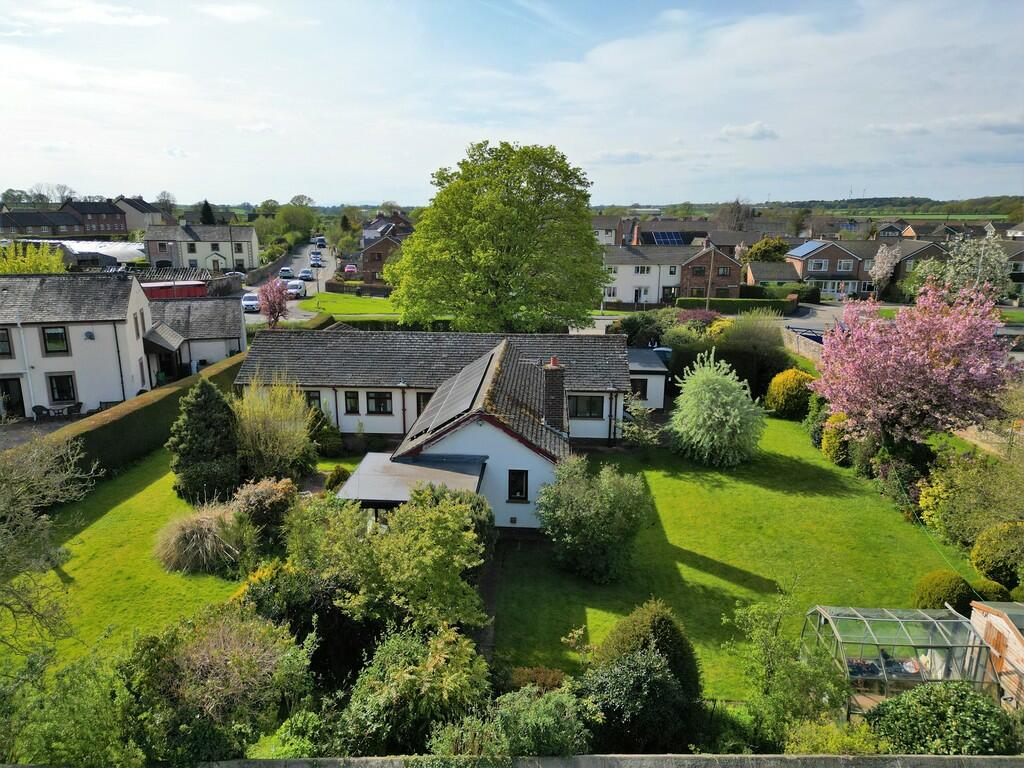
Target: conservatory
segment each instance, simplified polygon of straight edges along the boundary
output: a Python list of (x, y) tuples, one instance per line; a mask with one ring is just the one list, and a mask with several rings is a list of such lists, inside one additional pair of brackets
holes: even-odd
[(849, 677), (852, 693), (848, 709), (850, 714), (862, 714), (883, 700), (923, 683), (943, 681), (965, 681), (998, 700), (999, 684), (988, 647), (966, 618), (951, 610), (888, 609), (817, 606), (807, 612), (801, 638), (801, 651), (806, 657), (819, 648), (830, 654)]

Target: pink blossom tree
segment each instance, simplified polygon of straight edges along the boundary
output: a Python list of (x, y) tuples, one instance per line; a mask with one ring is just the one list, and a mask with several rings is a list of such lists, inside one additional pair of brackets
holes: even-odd
[(287, 302), (288, 296), (285, 284), (280, 279), (272, 278), (265, 283), (258, 290), (260, 312), (266, 317), (269, 328), (275, 328), (281, 319), (287, 317), (289, 312)]
[(992, 293), (968, 288), (955, 293), (931, 283), (923, 287), (915, 305), (899, 311), (893, 323), (880, 318), (874, 301), (852, 301), (845, 304), (843, 322), (825, 334), (819, 379), (810, 387), (828, 400), (832, 411), (846, 413), (851, 433), (858, 436), (877, 435), (887, 446), (907, 441), (921, 442), (934, 432), (964, 427), (998, 414), (1000, 392), (1021, 369), (1009, 359), (1009, 342), (994, 335), (1000, 324)]

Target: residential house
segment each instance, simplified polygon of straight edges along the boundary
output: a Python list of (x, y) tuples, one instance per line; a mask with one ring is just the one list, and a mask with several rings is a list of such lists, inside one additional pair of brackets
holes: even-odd
[(683, 266), (701, 251), (701, 246), (664, 247), (605, 246), (603, 250), (603, 263), (611, 281), (604, 287), (603, 302), (608, 303), (619, 303), (636, 306), (670, 303), (679, 295), (680, 276)]
[(145, 255), (154, 268), (204, 268), (213, 271), (247, 271), (259, 267), (259, 241), (254, 227), (250, 225), (193, 225), (180, 223), (176, 225), (151, 225), (146, 228), (145, 241)]
[(621, 245), (623, 242), (623, 220), (621, 216), (599, 215), (591, 216), (592, 227), (595, 237), (600, 245)]
[(766, 234), (758, 230), (711, 230), (704, 240), (704, 244), (714, 246), (727, 255), (735, 256), (737, 248), (741, 246), (748, 248), (766, 237), (777, 237), (789, 245), (794, 246), (805, 242), (806, 238), (783, 235), (774, 235)]
[(140, 197), (131, 197), (119, 196), (112, 203), (123, 212), (128, 230), (143, 230), (152, 225), (170, 224), (174, 220), (158, 208)]
[(892, 238), (897, 239), (903, 236), (904, 229), (908, 226), (906, 221), (901, 220), (886, 222), (878, 222), (876, 225), (876, 237), (880, 239)]
[[(624, 397), (630, 386), (625, 337), (554, 334), (439, 334), (404, 332), (286, 331), (258, 336), (235, 382), (246, 387), (256, 370), (288, 376), (347, 433), (363, 422), (367, 431), (402, 437), (393, 453), (369, 453), (338, 494), (378, 510), (405, 502), (416, 483), (433, 482), (480, 492), (490, 501), (498, 526), (536, 528), (535, 502), (541, 486), (553, 481), (555, 464), (570, 453), (571, 444), (580, 440), (616, 441)], [(280, 356), (281, 349), (312, 349), (316, 354)], [(283, 347), (277, 337), (288, 337)], [(337, 417), (344, 402), (345, 414)]]
[[(179, 378), (245, 350), (246, 346), (245, 323), (240, 302), (236, 296), (219, 297), (149, 299), (151, 324), (144, 337), (147, 353), (153, 356), (151, 367), (155, 385)], [(170, 329), (169, 333), (160, 326)]]
[(1024, 283), (1024, 241), (1020, 240), (1003, 240), (998, 242), (1006, 253), (1011, 265), (1011, 277), (1015, 283)]
[[(0, 275), (0, 411), (11, 417), (32, 416), (37, 406), (44, 411), (74, 408), (83, 412), (128, 399), (188, 372), (190, 359), (176, 358), (187, 365), (165, 369), (161, 356), (175, 353), (190, 339), (194, 343), (192, 361), (200, 351), (208, 363), (224, 358), (231, 349), (245, 349), (245, 336), (238, 299), (212, 299), (198, 311), (189, 312), (174, 308), (154, 309), (154, 305), (174, 302), (150, 302), (137, 279), (125, 272), (92, 272), (43, 275)], [(230, 330), (236, 343), (233, 348), (225, 341), (218, 349), (212, 337)]]
[(757, 233), (762, 237), (785, 237), (791, 235), (791, 228), (790, 223), (784, 220), (774, 220), (758, 216), (749, 219), (745, 219), (737, 223), (738, 229), (752, 233)]
[(687, 220), (672, 218), (656, 218), (649, 220), (640, 220), (635, 222), (627, 240), (628, 244), (636, 246), (683, 246), (692, 244), (694, 238), (705, 238), (710, 230), (711, 224), (705, 220)]
[(73, 213), (62, 211), (46, 211), (24, 210), (12, 211), (8, 209), (0, 213), (0, 236), (25, 235), (42, 238), (57, 237), (68, 237), (85, 234), (85, 226)]
[(354, 256), (360, 266), (362, 279), (364, 283), (371, 286), (384, 284), (384, 265), (400, 246), (401, 242), (398, 238), (387, 235), (371, 242)]
[(714, 247), (704, 247), (683, 265), (680, 271), (679, 295), (683, 297), (705, 297), (709, 295), (716, 298), (739, 298), (739, 285), (742, 279), (742, 264), (735, 258)]
[(652, 348), (631, 347), (627, 350), (629, 366), (630, 385), (632, 393), (643, 407), (659, 410), (664, 409), (666, 404), (666, 394), (669, 372), (663, 360)]
[(401, 241), (410, 235), (414, 229), (412, 222), (405, 213), (399, 210), (394, 210), (387, 214), (382, 211), (378, 211), (374, 218), (368, 221), (364, 221), (361, 226), (362, 231), (360, 245), (363, 249), (380, 238), (389, 237)]
[(1024, 707), (1024, 602), (1003, 602), (973, 601), (971, 605), (971, 625), (989, 648), (990, 656), (1003, 693), (1002, 700), (1006, 707), (1014, 710)]
[[(870, 274), (878, 249), (887, 243), (877, 240), (851, 240), (835, 241), (811, 240), (789, 251), (785, 260), (793, 266), (801, 280), (819, 286), (823, 295), (832, 296), (842, 296), (866, 294), (874, 290), (873, 280)], [(893, 281), (904, 278), (913, 268), (916, 262), (928, 258), (946, 258), (946, 252), (936, 243), (919, 240), (901, 240), (898, 246), (903, 257), (892, 276)]]
[(1006, 237), (1011, 240), (1024, 239), (1024, 221), (1014, 225), (1010, 225), (1007, 229), (1006, 233)]
[(128, 230), (125, 213), (110, 200), (102, 201), (84, 201), (68, 200), (60, 207), (59, 211), (71, 214), (81, 223), (83, 233), (92, 237), (102, 236), (125, 235)]
[(800, 282), (801, 278), (793, 264), (788, 261), (781, 262), (751, 262), (745, 265), (743, 272), (745, 285), (759, 285), (764, 287), (781, 285)]

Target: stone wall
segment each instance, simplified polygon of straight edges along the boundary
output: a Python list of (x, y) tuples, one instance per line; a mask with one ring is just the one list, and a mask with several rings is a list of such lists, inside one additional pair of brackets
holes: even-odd
[(805, 337), (785, 327), (782, 332), (785, 348), (789, 351), (815, 361), (816, 363), (820, 361), (822, 353), (823, 345)]

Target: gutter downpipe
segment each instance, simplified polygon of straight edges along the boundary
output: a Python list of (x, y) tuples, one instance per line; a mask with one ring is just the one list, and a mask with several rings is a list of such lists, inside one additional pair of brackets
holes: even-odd
[(117, 325), (116, 321), (111, 323), (113, 331), (115, 342), (116, 355), (120, 381), (120, 386), (122, 394), (122, 403), (127, 400), (125, 387), (123, 370), (120, 351)]
[[(25, 339), (25, 332), (20, 317), (20, 313), (16, 313), (15, 318), (15, 322), (19, 330), (19, 335), (22, 351), (22, 357), (24, 361), (24, 369), (28, 390), (29, 397), (32, 404), (29, 409), (38, 404), (35, 399), (34, 388), (32, 383), (31, 372), (29, 368), (29, 361)], [(34, 413), (32, 418), (35, 419)]]

